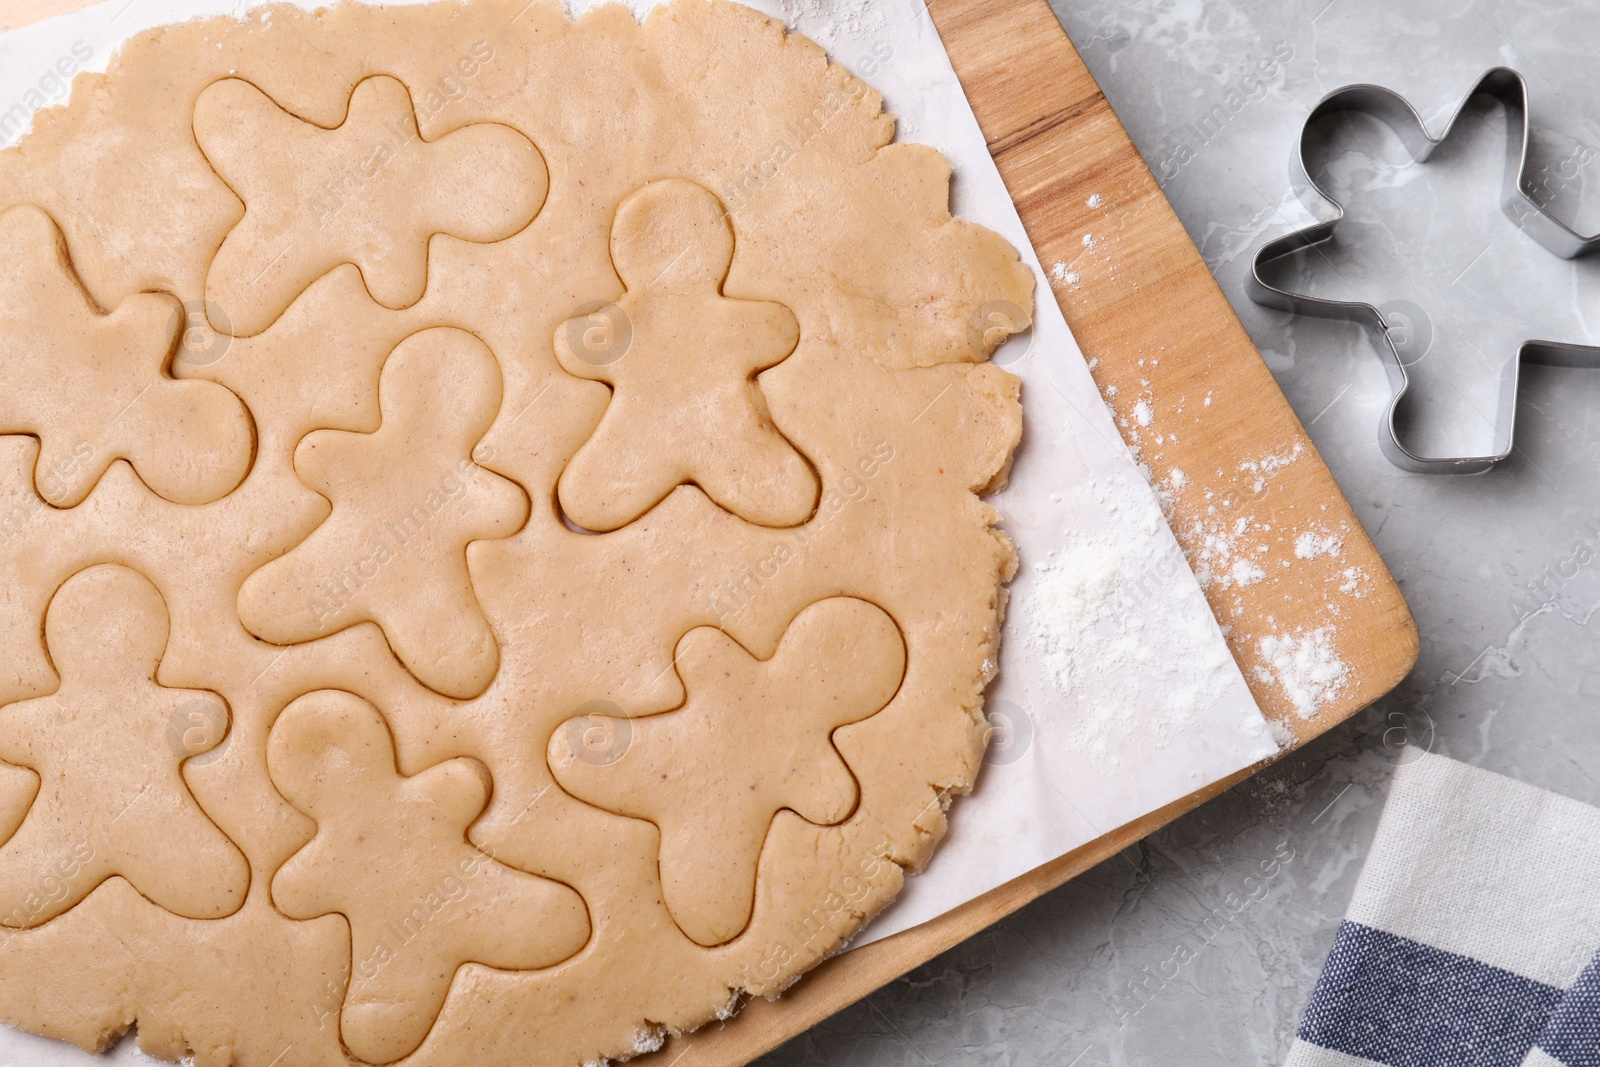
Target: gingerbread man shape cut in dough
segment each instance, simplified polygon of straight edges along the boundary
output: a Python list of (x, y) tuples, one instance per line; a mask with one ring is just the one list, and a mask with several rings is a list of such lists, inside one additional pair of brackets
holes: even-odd
[[(772, 660), (759, 661), (720, 630), (704, 626), (688, 633), (679, 643), (674, 659), (688, 695), (679, 709), (616, 723), (596, 722), (603, 715), (571, 720), (554, 734), (547, 748), (550, 765), (559, 785), (578, 799), (607, 810), (653, 822), (660, 829), (660, 872), (665, 904), (680, 929), (697, 944), (714, 947), (742, 932), (752, 915), (758, 859), (774, 815), (785, 808), (818, 825), (834, 825), (851, 815), (859, 796), (855, 778), (831, 742), (834, 729), (873, 716), (893, 698), (905, 673), (905, 647), (897, 626), (883, 610), (856, 598), (840, 597), (817, 602), (798, 614), (785, 633)], [(583, 749), (582, 738), (587, 731), (631, 738), (620, 757), (610, 748), (598, 759)]]
[(614, 306), (569, 320), (557, 329), (554, 348), (560, 365), (574, 375), (611, 384), (614, 394), (595, 432), (573, 458), (559, 479), (558, 500), (568, 519), (591, 531), (613, 531), (642, 516), (680, 484), (694, 483), (721, 507), (754, 524), (777, 527), (800, 525), (814, 512), (820, 485), (811, 465), (774, 426), (754, 375), (787, 359), (799, 342), (799, 323), (790, 309), (776, 302), (730, 299), (720, 292), (734, 256), (734, 235), (722, 205), (711, 192), (684, 178), (652, 182), (622, 201), (611, 230), (611, 259), (627, 290)]
[(343, 123), (328, 129), (287, 112), (254, 85), (236, 77), (215, 82), (199, 96), (194, 115), (194, 135), (212, 167), (245, 204), (245, 215), (227, 236), (208, 270), (206, 299), (227, 312), (236, 336), (252, 336), (266, 330), (313, 281), (345, 262), (356, 264), (373, 299), (393, 310), (419, 302), (427, 288), (429, 240), (438, 233), (481, 244), (507, 239), (526, 227), (542, 207), (548, 191), (548, 171), (539, 150), (521, 132), (497, 123), (472, 123), (428, 142), (421, 138), (410, 93), (399, 80), (378, 74), (355, 85)]
[(167, 373), (185, 317), (182, 306), (170, 295), (139, 292), (108, 314), (102, 314), (75, 274), (62, 233), (46, 212), (24, 204), (0, 214), (0, 372), (0, 434), (33, 434), (40, 442), (34, 485), (44, 501), (63, 509), (81, 504), (113, 461), (127, 459), (146, 485), (158, 495), (178, 504), (204, 504), (227, 495), (243, 481), (253, 459), (254, 433), (249, 413), (237, 396), (214, 382), (174, 379)]
[(463, 700), (483, 693), (499, 668), (498, 643), (478, 604), (467, 567), (466, 547), (472, 540), (506, 538), (521, 529), (529, 514), (529, 500), (516, 484), (474, 463), (474, 449), (500, 410), (502, 387), (498, 364), (487, 346), (472, 334), (440, 326), (402, 340), (386, 360), (379, 378), (380, 426), (373, 434), (321, 429), (305, 436), (295, 451), (295, 468), (302, 481), (332, 502), (331, 515), (295, 548), (251, 574), (239, 591), (239, 615), (247, 629), (264, 640), (284, 645), (310, 641), (368, 620), (381, 626), (398, 658), (422, 683), (447, 696)]
[(486, 807), (492, 787), (487, 769), (473, 758), (454, 758), (408, 778), (399, 774), (388, 726), (371, 703), (344, 691), (320, 691), (297, 699), (281, 714), (268, 739), (268, 770), (277, 788), (295, 807), (317, 821), (316, 836), (281, 867), (271, 882), (274, 904), (290, 918), (305, 920), (336, 912), (347, 918), (352, 938), (352, 970), (340, 1020), (342, 1040), (356, 1057), (370, 1063), (390, 1063), (416, 1050), (442, 1009), (455, 971), (469, 961), (510, 971), (550, 967), (576, 954), (589, 939), (590, 925), (584, 900), (569, 886), (502, 865), (467, 840), (466, 829)]
[(39, 777), (38, 792), (20, 827), (0, 849), (0, 923), (18, 928), (38, 925), (73, 907), (110, 876), (121, 875), (150, 901), (180, 916), (205, 920), (228, 916), (244, 904), (250, 869), (244, 856), (203, 811), (183, 781), (181, 761), (217, 746), (222, 730), (198, 746), (184, 730), (197, 718), (226, 724), (228, 715), (221, 697), (205, 691), (164, 688), (154, 680), (169, 635), (166, 602), (147, 578), (122, 565), (102, 564), (74, 574), (55, 594), (46, 610), (44, 639), (61, 683), (55, 693), (0, 708), (0, 759), (35, 770)]

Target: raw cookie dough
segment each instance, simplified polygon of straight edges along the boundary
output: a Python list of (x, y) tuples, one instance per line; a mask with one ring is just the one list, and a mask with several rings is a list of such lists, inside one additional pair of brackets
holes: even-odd
[(151, 293), (130, 294), (111, 313), (102, 313), (83, 291), (67, 257), (62, 235), (48, 214), (29, 204), (0, 213), (0, 350), (5, 353), (5, 387), (0, 392), (0, 434), (33, 434), (41, 443), (34, 482), (41, 499), (59, 508), (77, 506), (116, 459), (127, 459), (150, 489), (172, 501), (189, 504), (205, 503), (225, 495), (239, 484), (249, 467), (253, 442), (249, 416), (238, 398), (210, 383), (174, 380), (166, 371), (177, 344), (184, 308), (170, 296)]
[(598, 428), (562, 473), (558, 494), (563, 511), (582, 527), (609, 532), (637, 519), (680, 484), (695, 483), (716, 503), (748, 521), (771, 526), (798, 525), (813, 513), (818, 487), (812, 469), (770, 422), (756, 375), (789, 357), (799, 341), (800, 327), (791, 310), (771, 301), (731, 300), (720, 294), (736, 249), (726, 210), (711, 192), (682, 178), (649, 183), (619, 206), (611, 233), (612, 260), (628, 292), (604, 311), (570, 319), (556, 333), (555, 350), (562, 367), (576, 376), (609, 383), (614, 393)]
[(859, 930), (933, 854), (951, 798), (973, 786), (988, 730), (982, 712), (1013, 554), (980, 495), (1002, 479), (1021, 432), (1017, 379), (985, 361), (1004, 335), (983, 309), (1031, 306), (1032, 276), (1003, 239), (948, 215), (949, 165), (930, 148), (897, 144), (877, 93), (757, 12), (729, 3), (680, 0), (639, 24), (619, 5), (570, 21), (555, 0), (476, 0), (423, 6), (264, 9), (140, 34), (0, 159), (0, 238), (34, 282), (0, 283), (0, 375), (32, 385), (0, 407), (0, 885), (0, 1018), (94, 1049), (136, 1024), (145, 1051), (206, 1066), (339, 1067), (356, 1060), (561, 1067), (634, 1055), (785, 986)]
[(248, 577), (239, 594), (239, 615), (248, 630), (281, 645), (308, 641), (367, 620), (380, 624), (394, 653), (421, 682), (450, 697), (469, 698), (484, 692), (498, 667), (497, 643), (477, 604), (468, 574), (465, 546), (474, 541), (511, 536), (528, 520), (529, 502), (516, 484), (479, 466), (471, 455), (500, 408), (502, 393), (498, 365), (482, 341), (458, 329), (436, 328), (409, 337), (388, 356), (379, 383), (380, 424), (371, 434), (319, 429), (303, 437), (293, 459), (298, 477), (332, 503), (332, 514), (305, 541)]
[[(631, 720), (585, 715), (579, 731), (567, 726), (551, 737), (550, 762), (559, 786), (597, 807), (646, 819), (660, 828), (663, 902), (681, 929), (695, 942), (709, 946), (729, 941), (747, 925), (753, 904), (756, 863), (773, 816), (786, 808), (819, 825), (839, 824), (858, 802), (855, 780), (829, 740), (835, 729), (870, 716), (889, 702), (905, 673), (905, 651), (897, 628), (884, 612), (857, 599), (834, 598), (811, 605), (792, 623), (769, 662), (755, 660), (724, 633), (709, 626), (691, 631), (679, 644), (674, 659), (689, 695), (682, 708)], [(628, 734), (628, 758), (593, 759), (580, 740), (594, 729), (606, 738)]]
[[(45, 619), (45, 640), (61, 682), (55, 694), (10, 705), (0, 723), (0, 759), (36, 771), (40, 787), (20, 826), (0, 851), (0, 899), (22, 904), (0, 920), (8, 927), (33, 927), (73, 907), (108, 877), (122, 876), (151, 901), (183, 917), (214, 918), (234, 913), (244, 901), (250, 874), (244, 857), (197, 806), (180, 773), (181, 760), (212, 749), (226, 730), (226, 711), (211, 693), (161, 687), (153, 680), (168, 637), (167, 611), (158, 591), (134, 570), (104, 564), (73, 575), (52, 598)], [(73, 873), (60, 890), (40, 893), (36, 884), (61, 853), (71, 856)], [(173, 744), (174, 728), (186, 732), (199, 722), (223, 727), (204, 744)]]
[(369, 292), (386, 307), (401, 308), (421, 300), (427, 284), (427, 243), (435, 232), (476, 241), (499, 241), (525, 227), (545, 200), (549, 176), (535, 147), (516, 131), (494, 123), (475, 123), (433, 139), (419, 140), (413, 104), (405, 86), (391, 77), (373, 76), (354, 87), (346, 116), (331, 130), (290, 115), (251, 83), (234, 77), (216, 82), (202, 93), (195, 107), (194, 134), (212, 167), (246, 203), (246, 214), (217, 251), (207, 277), (206, 302), (226, 309), (235, 336), (261, 333), (317, 277), (345, 262), (359, 266)]
[(273, 902), (290, 918), (309, 919), (338, 911), (349, 918), (354, 959), (350, 988), (340, 1014), (341, 1036), (351, 1052), (364, 1061), (388, 1064), (419, 1046), (445, 998), (452, 975), (462, 963), (474, 961), (505, 969), (534, 969), (562, 961), (580, 950), (591, 931), (582, 900), (572, 889), (504, 866), (466, 841), (465, 830), (486, 806), (491, 786), (488, 771), (475, 760), (459, 757), (405, 779), (396, 773), (393, 746), (382, 717), (369, 703), (345, 691), (322, 691), (294, 701), (271, 732), (268, 767), (286, 798), (318, 821), (318, 835), (279, 869), (273, 880)]

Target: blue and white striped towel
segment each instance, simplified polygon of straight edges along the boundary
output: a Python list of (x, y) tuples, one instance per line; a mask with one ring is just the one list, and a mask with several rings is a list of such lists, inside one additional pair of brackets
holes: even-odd
[(1438, 756), (1424, 754), (1398, 769), (1374, 844), (1284, 1067), (1600, 1067), (1600, 809)]

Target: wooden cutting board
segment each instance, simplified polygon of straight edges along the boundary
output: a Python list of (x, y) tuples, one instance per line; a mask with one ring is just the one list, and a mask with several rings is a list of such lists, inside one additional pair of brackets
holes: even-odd
[[(1054, 294), (1095, 375), (1171, 502), (1170, 520), (1184, 548), (1199, 565), (1224, 574), (1242, 559), (1262, 575), (1246, 583), (1215, 580), (1206, 593), (1260, 707), (1303, 745), (1397, 686), (1417, 659), (1418, 634), (1400, 592), (1162, 193), (1045, 0), (931, 0), (931, 13), (1041, 262), (1064, 265)], [(731, 1021), (670, 1041), (660, 1052), (632, 1061), (648, 1067), (730, 1067), (755, 1058), (1114, 854), (1258, 770), (1254, 768), (1162, 808), (924, 925), (844, 954), (819, 966), (776, 1002), (755, 1001)], [(1307, 717), (1297, 713), (1263, 652), (1262, 639), (1321, 633), (1348, 670), (1343, 686)], [(0, 32), (86, 6), (95, 0), (0, 0)], [(1306, 534), (1339, 541), (1338, 553), (1296, 543)]]
[[(1064, 263), (1056, 298), (1099, 383), (1138, 442), (1158, 484), (1171, 488), (1173, 470), (1183, 471), (1184, 485), (1172, 493), (1170, 521), (1190, 559), (1225, 569), (1244, 559), (1265, 575), (1244, 585), (1214, 581), (1206, 592), (1259, 706), (1303, 745), (1395, 688), (1417, 660), (1418, 633), (1401, 593), (1163, 194), (1045, 0), (932, 0), (929, 9), (1039, 258), (1047, 269)], [(633, 1062), (650, 1067), (730, 1067), (748, 1062), (1085, 871), (1252, 774), (1258, 766), (1158, 810), (930, 922), (826, 961), (774, 1002), (754, 1001), (732, 1020), (668, 1042), (661, 1051)], [(1261, 639), (1322, 632), (1348, 671), (1344, 686), (1309, 716), (1301, 716), (1276, 679)], [(1341, 541), (1336, 555), (1317, 542), (1296, 546), (1304, 534)], [(1233, 534), (1241, 517), (1251, 524), (1244, 534)]]

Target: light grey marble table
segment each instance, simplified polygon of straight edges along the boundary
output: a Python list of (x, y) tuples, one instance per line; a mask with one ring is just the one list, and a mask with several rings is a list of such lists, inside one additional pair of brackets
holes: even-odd
[[(1370, 339), (1358, 326), (1294, 317), (1251, 304), (1243, 286), (1254, 249), (1312, 219), (1289, 190), (1289, 156), (1306, 113), (1324, 93), (1350, 82), (1372, 81), (1401, 91), (1438, 128), (1485, 69), (1501, 64), (1523, 71), (1531, 87), (1534, 177), (1553, 212), (1579, 228), (1600, 229), (1600, 200), (1588, 188), (1600, 174), (1600, 87), (1592, 76), (1600, 41), (1600, 3), (1539, 0), (1200, 0), (1052, 0), (1063, 23), (1176, 209), (1403, 588), (1423, 634), (1420, 664), (1398, 691), (1317, 743), (765, 1057), (762, 1065), (991, 1065), (1235, 1067), (1281, 1062), (1356, 880), (1396, 763), (1417, 745), (1600, 805), (1600, 645), (1592, 622), (1600, 607), (1600, 371), (1528, 368), (1522, 384), (1516, 454), (1487, 476), (1459, 479), (1403, 474), (1380, 456), (1375, 432), (1390, 393)], [(1600, 264), (1486, 256), (1478, 265), (1460, 260), (1464, 244), (1487, 244), (1498, 210), (1471, 172), (1502, 151), (1496, 130), (1485, 128), (1451, 158), (1417, 172), (1385, 165), (1383, 147), (1346, 149), (1341, 179), (1352, 191), (1364, 246), (1336, 256), (1342, 279), (1408, 299), (1420, 277), (1461, 274), (1531, 338), (1560, 328), (1594, 341), (1587, 312), (1600, 309)], [(1417, 439), (1444, 447), (1487, 443), (1482, 398), (1495, 392), (1494, 372), (1463, 340), (1454, 314), (1433, 324), (1434, 343), (1418, 366)], [(1260, 85), (1242, 79), (1275, 53), (1282, 69)], [(1276, 871), (1250, 894), (1243, 880), (1265, 861)], [(1428, 232), (1426, 248), (1403, 237)]]

